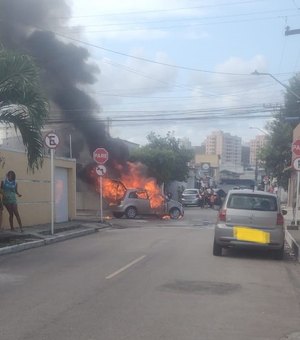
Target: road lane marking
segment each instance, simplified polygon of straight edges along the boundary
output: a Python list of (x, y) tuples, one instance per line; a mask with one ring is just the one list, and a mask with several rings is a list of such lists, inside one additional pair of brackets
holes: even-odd
[(139, 262), (145, 258), (147, 256), (145, 255), (142, 256), (134, 260), (128, 264), (118, 270), (107, 276), (106, 277), (105, 279), (110, 279), (116, 276), (122, 272), (126, 270), (135, 264)]

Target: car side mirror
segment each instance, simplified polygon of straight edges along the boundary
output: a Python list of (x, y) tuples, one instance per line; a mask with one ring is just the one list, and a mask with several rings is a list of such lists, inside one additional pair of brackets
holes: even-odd
[(283, 209), (281, 210), (282, 214), (283, 215), (287, 215), (287, 210)]

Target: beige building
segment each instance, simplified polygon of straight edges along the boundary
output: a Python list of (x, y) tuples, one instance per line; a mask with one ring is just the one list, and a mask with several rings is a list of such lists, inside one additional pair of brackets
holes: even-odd
[(220, 160), (220, 170), (226, 170), (235, 172), (239, 173), (243, 171), (241, 164), (241, 157), (242, 151), (241, 138), (237, 136), (233, 136), (229, 133), (225, 133), (222, 131), (214, 131), (206, 138), (205, 143), (206, 154), (219, 156)]
[(262, 149), (266, 142), (266, 135), (257, 135), (255, 138), (250, 141), (250, 165), (255, 166), (256, 166), (256, 161), (257, 161), (260, 150)]
[[(18, 200), (18, 208), (24, 227), (40, 224), (51, 223), (51, 175), (50, 158), (45, 156), (42, 168), (39, 170), (35, 170), (33, 174), (27, 167), (27, 157), (25, 153), (21, 151), (13, 151), (2, 147), (0, 150), (0, 176), (2, 181), (5, 177), (6, 173), (10, 170), (15, 171), (18, 185), (18, 190), (22, 196)], [(76, 161), (73, 159), (59, 158), (54, 157), (55, 193), (55, 223), (62, 222), (74, 219), (76, 215)], [(3, 228), (9, 228), (8, 217), (8, 212), (4, 209), (3, 214)], [(17, 220), (13, 223), (17, 228)]]
[(195, 156), (194, 160), (195, 164), (194, 164), (197, 174), (198, 178), (202, 177), (209, 176), (217, 180), (219, 179), (219, 156), (215, 155), (201, 154), (195, 152)]

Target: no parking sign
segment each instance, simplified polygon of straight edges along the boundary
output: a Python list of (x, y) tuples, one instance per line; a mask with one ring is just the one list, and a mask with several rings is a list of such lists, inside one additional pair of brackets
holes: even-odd
[(49, 132), (45, 137), (45, 143), (48, 148), (52, 149), (56, 149), (59, 144), (60, 141), (59, 138), (54, 132)]

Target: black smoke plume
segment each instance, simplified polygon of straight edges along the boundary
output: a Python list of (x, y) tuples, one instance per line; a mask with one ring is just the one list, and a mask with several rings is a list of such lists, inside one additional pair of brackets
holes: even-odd
[(41, 70), (41, 76), (45, 91), (51, 103), (51, 111), (49, 120), (68, 123), (72, 124), (75, 130), (75, 139), (73, 133), (73, 156), (78, 158), (83, 148), (82, 138), (84, 139), (89, 150), (90, 154), (98, 147), (104, 147), (108, 149), (110, 156), (110, 164), (112, 160), (122, 163), (128, 158), (128, 150), (121, 141), (111, 138), (103, 123), (99, 121), (100, 108), (93, 98), (80, 89), (85, 85), (94, 84), (101, 70), (89, 61), (90, 56), (88, 50), (57, 36), (54, 32), (60, 32), (72, 34), (72, 29), (67, 25), (71, 15), (71, 10), (64, 0), (0, 0), (0, 44), (5, 47), (29, 54), (33, 56)]

